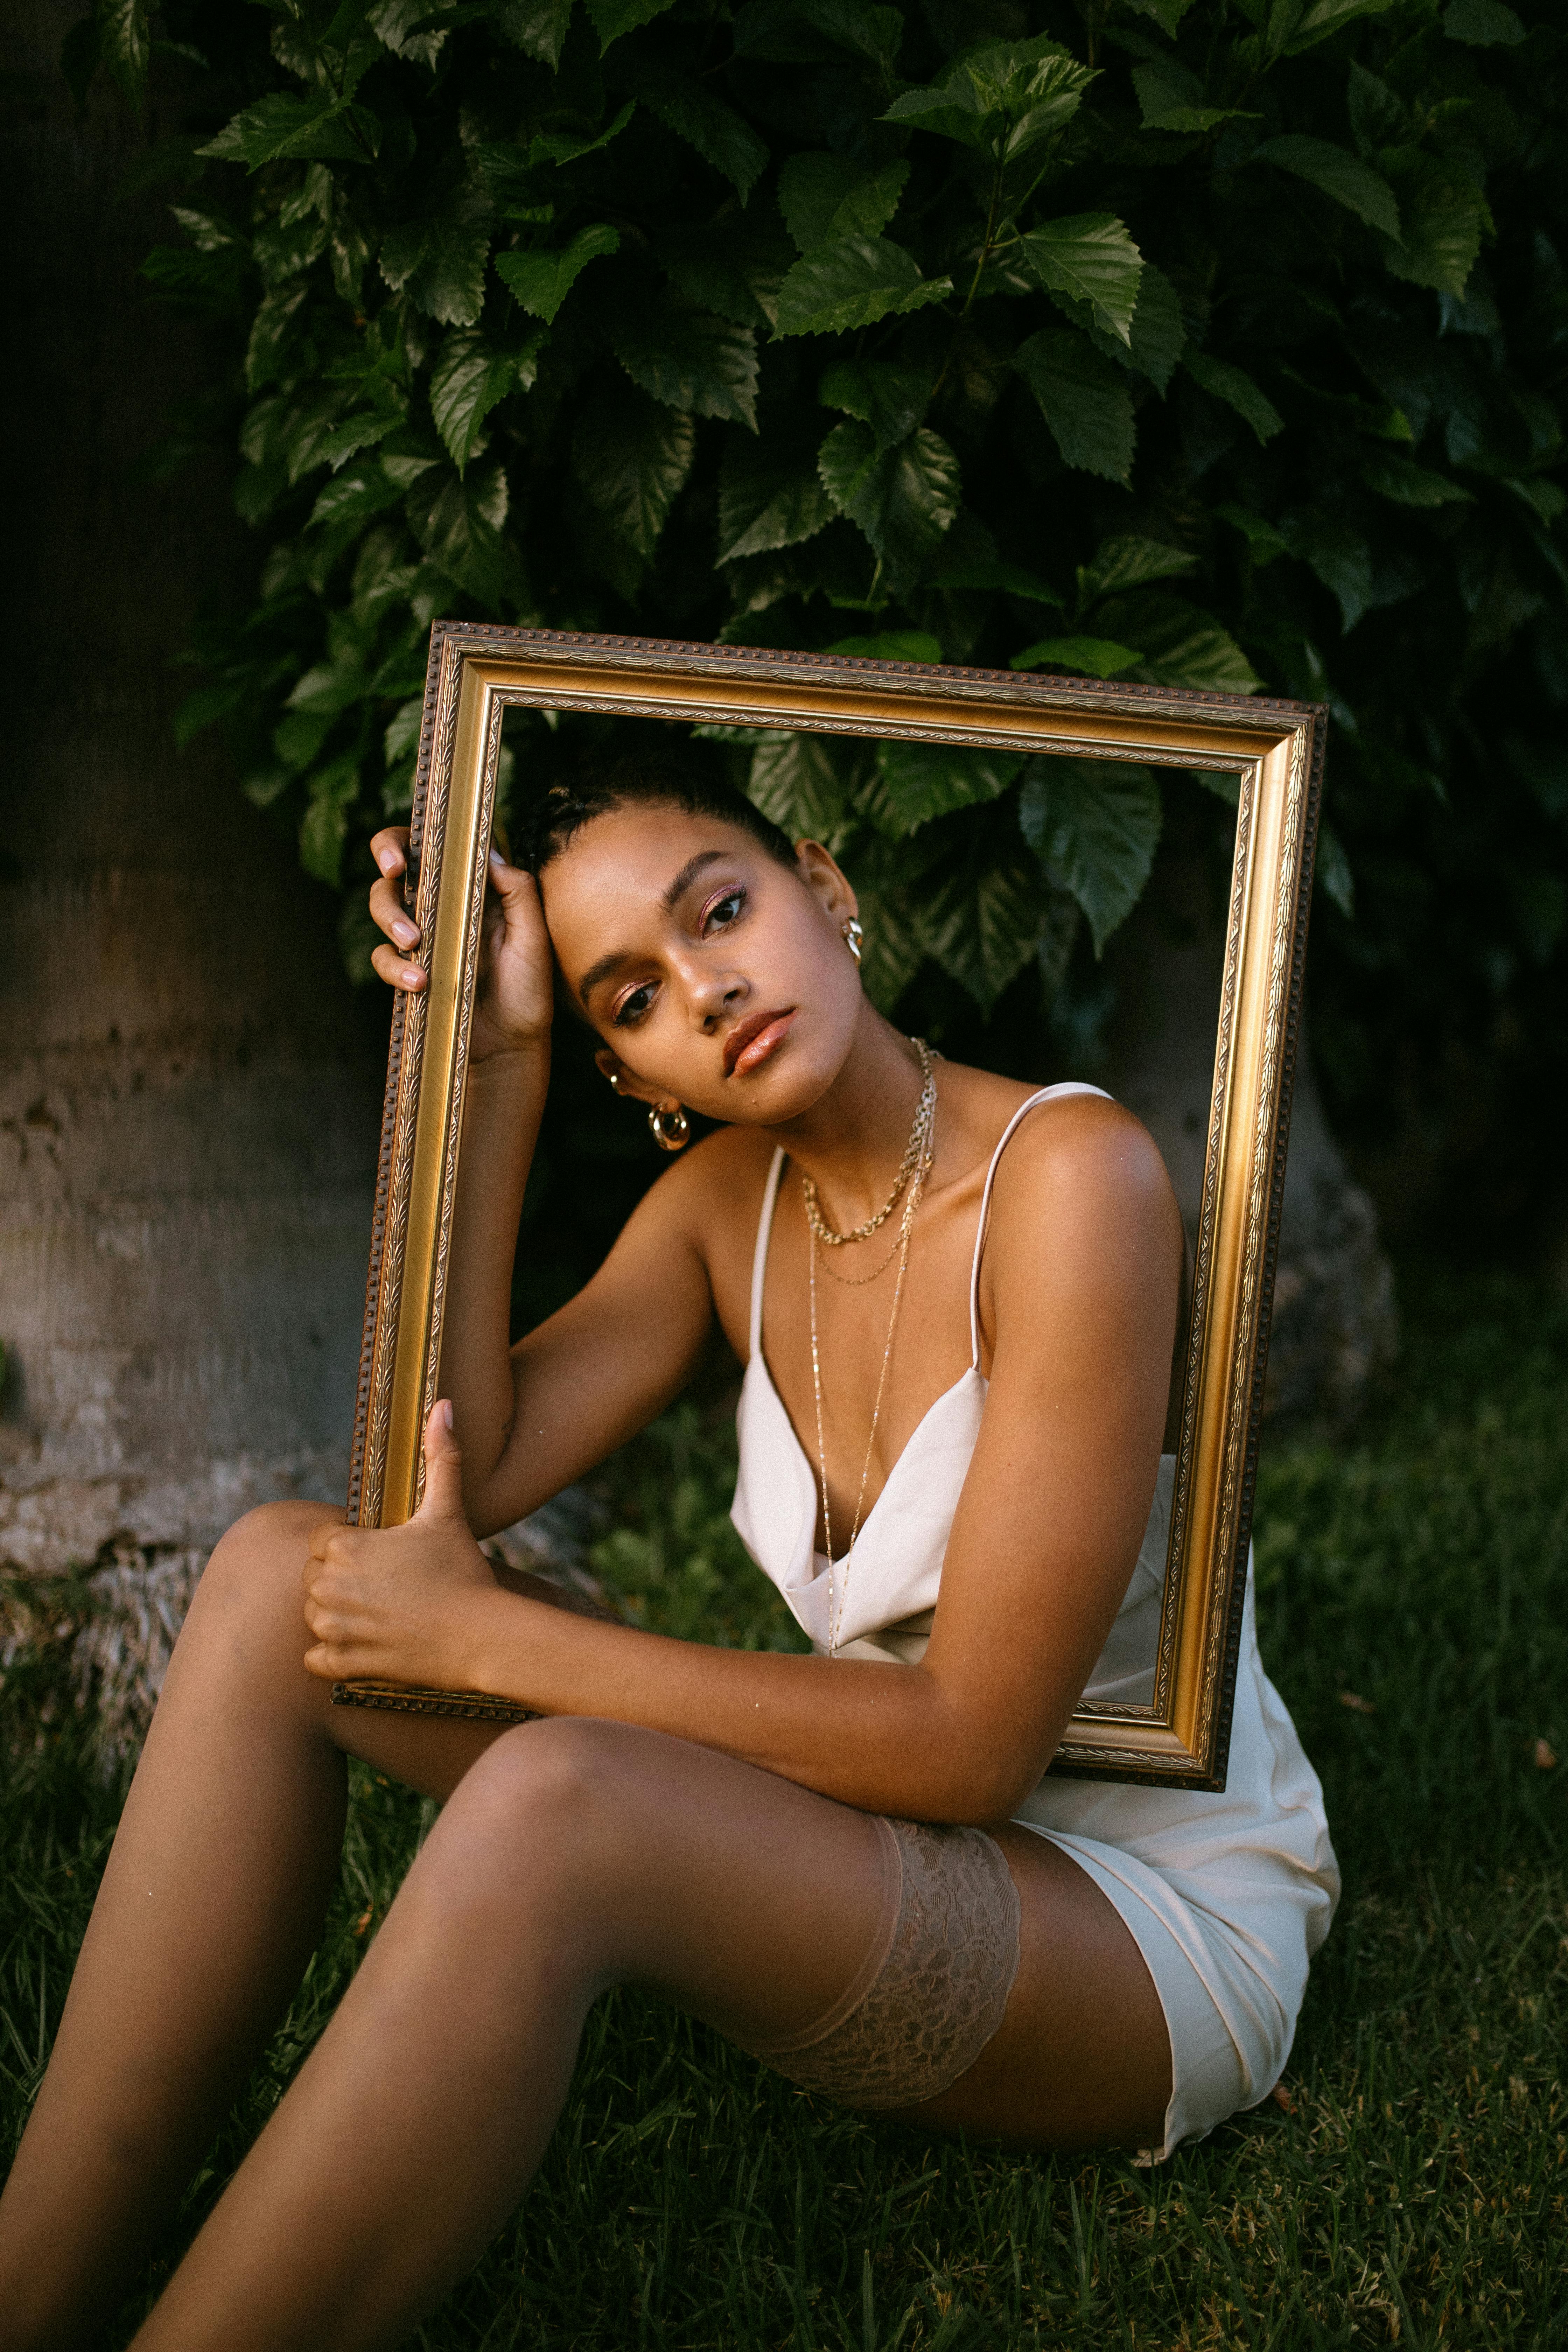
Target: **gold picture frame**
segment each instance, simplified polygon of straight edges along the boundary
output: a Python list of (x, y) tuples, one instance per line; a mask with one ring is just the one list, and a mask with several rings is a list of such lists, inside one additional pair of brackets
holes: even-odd
[[(1219, 772), (1237, 779), (1236, 836), (1163, 1602), (1152, 1706), (1079, 1705), (1050, 1769), (1076, 1775), (1223, 1790), (1246, 1582), (1255, 1469), (1327, 718), (1324, 706), (1086, 679), (441, 622), (433, 629), (413, 808), (410, 887), (426, 950), (428, 989), (395, 1001), (348, 1507), (351, 1524), (395, 1526), (416, 1509), (424, 1474), (420, 1435), (436, 1391), (467, 1058), (502, 719), (508, 706), (937, 742)], [(339, 1702), (508, 1719), (523, 1712), (489, 1695), (405, 1691), (395, 1685), (335, 1685)]]

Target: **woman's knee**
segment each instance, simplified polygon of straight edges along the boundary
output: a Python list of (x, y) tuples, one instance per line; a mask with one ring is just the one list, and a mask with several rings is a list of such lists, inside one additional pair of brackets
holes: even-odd
[(237, 1643), (247, 1656), (284, 1659), (298, 1667), (310, 1641), (303, 1616), (303, 1573), (314, 1529), (337, 1515), (326, 1505), (285, 1501), (261, 1505), (233, 1524), (215, 1548), (197, 1586), (182, 1643), (187, 1652), (198, 1642), (217, 1639), (228, 1646)]
[(430, 1847), (432, 1861), (527, 1862), (523, 1878), (537, 1891), (547, 1880), (559, 1895), (571, 1883), (588, 1883), (603, 1871), (608, 1853), (626, 1842), (640, 1779), (638, 1748), (652, 1736), (630, 1727), (591, 1719), (561, 1717), (516, 1727), (493, 1742), (468, 1769), (447, 1806)]

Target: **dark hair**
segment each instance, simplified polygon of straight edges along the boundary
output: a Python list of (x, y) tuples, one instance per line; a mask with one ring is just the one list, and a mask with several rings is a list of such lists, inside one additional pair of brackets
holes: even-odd
[(651, 756), (626, 754), (581, 766), (553, 782), (518, 813), (517, 862), (537, 876), (591, 820), (625, 806), (668, 805), (693, 816), (713, 818), (747, 831), (772, 859), (793, 869), (796, 863), (794, 845), (784, 832), (722, 777), (657, 753)]

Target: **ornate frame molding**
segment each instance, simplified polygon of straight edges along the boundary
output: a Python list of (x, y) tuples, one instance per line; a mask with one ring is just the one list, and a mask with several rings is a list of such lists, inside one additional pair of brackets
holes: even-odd
[[(964, 744), (1231, 772), (1239, 779), (1237, 835), (1165, 1594), (1152, 1706), (1080, 1706), (1051, 1768), (1066, 1773), (1223, 1790), (1242, 1612), (1327, 715), (1324, 706), (1087, 680), (439, 622), (434, 625), (414, 802), (412, 888), (428, 950), (429, 989), (394, 1010), (349, 1497), (352, 1524), (398, 1525), (417, 1507), (423, 1469), (419, 1433), (436, 1387), (470, 1023), (502, 715), (509, 705)], [(343, 1702), (493, 1714), (503, 1703), (481, 1695), (402, 1692), (393, 1685), (335, 1686)]]

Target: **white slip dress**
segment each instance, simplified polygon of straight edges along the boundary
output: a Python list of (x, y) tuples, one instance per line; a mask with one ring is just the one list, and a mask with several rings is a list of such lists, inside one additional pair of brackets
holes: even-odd
[[(1044, 1777), (1013, 1818), (1061, 1848), (1100, 1887), (1131, 1930), (1159, 1992), (1170, 2036), (1173, 2084), (1156, 2159), (1269, 2095), (1288, 2060), (1311, 1958), (1328, 1932), (1341, 1889), (1319, 1781), (1258, 1656), (1250, 1558), (1226, 1788), (1221, 1793)], [(768, 1245), (784, 1153), (776, 1152), (765, 1189), (753, 1261), (748, 1360), (738, 1412), (739, 1473), (731, 1516), (742, 1539), (820, 1654), (827, 1653), (835, 1599), (842, 1600), (837, 1655), (911, 1664), (923, 1655), (938, 1599), (945, 1547), (980, 1428), (988, 1386), (979, 1368), (978, 1278), (996, 1164), (1019, 1122), (1041, 1103), (1101, 1090), (1074, 1083), (1041, 1089), (1017, 1109), (995, 1148), (982, 1196), (971, 1284), (972, 1364), (931, 1407), (900, 1455), (854, 1546), (852, 1577), (815, 1549), (817, 1480), (771, 1379), (763, 1349), (763, 1305)], [(1098, 1700), (1151, 1704), (1175, 1460), (1162, 1456), (1148, 1528), (1120, 1612), (1084, 1694)]]

